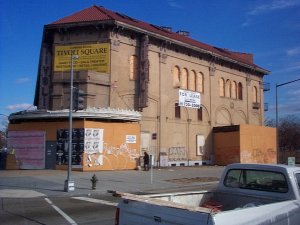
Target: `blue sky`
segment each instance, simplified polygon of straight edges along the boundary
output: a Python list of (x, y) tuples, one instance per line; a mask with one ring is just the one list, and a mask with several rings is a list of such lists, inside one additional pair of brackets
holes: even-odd
[[(0, 128), (1, 130), (7, 118), (1, 114), (8, 115), (14, 112), (30, 108), (33, 103), (43, 26), (63, 17), (93, 5), (101, 5), (111, 10), (120, 12), (143, 21), (162, 26), (170, 26), (175, 30), (188, 30), (192, 38), (211, 45), (236, 51), (254, 53), (254, 63), (272, 72), (265, 77), (265, 81), (271, 83), (271, 91), (265, 93), (265, 102), (269, 103), (269, 110), (264, 116), (274, 118), (275, 106), (275, 85), (298, 79), (300, 78), (300, 0), (221, 0), (217, 1), (183, 0), (32, 0), (28, 1), (12, 0), (0, 0)], [(279, 88), (279, 112), (280, 116), (288, 114), (300, 114), (300, 81)]]

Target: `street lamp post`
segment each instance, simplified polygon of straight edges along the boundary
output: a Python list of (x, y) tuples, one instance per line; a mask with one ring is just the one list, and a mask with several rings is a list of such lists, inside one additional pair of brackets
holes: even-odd
[(64, 189), (65, 192), (73, 191), (75, 190), (75, 186), (74, 181), (71, 181), (72, 162), (72, 120), (73, 102), (73, 80), (74, 64), (74, 60), (79, 58), (78, 55), (73, 55), (72, 53), (71, 58), (71, 64), (70, 83), (70, 96), (69, 115), (69, 136), (68, 149), (68, 153), (69, 157), (68, 158), (68, 171), (67, 180), (65, 180)]
[(292, 83), (299, 81), (300, 81), (300, 79), (295, 79), (297, 80), (294, 80), (287, 82), (279, 84), (276, 83), (276, 140), (277, 156), (277, 163), (281, 162), (280, 161), (280, 157), (279, 136), (278, 128), (279, 124), (278, 109), (278, 89), (277, 91), (278, 87), (279, 87)]

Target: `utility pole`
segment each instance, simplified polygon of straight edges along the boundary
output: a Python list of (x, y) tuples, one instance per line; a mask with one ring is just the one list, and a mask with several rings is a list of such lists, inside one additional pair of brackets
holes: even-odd
[(74, 64), (74, 60), (78, 59), (79, 58), (78, 55), (73, 55), (72, 53), (71, 58), (71, 64), (70, 83), (70, 97), (69, 116), (69, 134), (68, 153), (69, 157), (68, 158), (68, 171), (67, 180), (65, 180), (64, 189), (65, 192), (74, 191), (75, 189), (75, 185), (74, 181), (71, 181), (72, 162), (72, 120), (73, 102), (73, 80)]

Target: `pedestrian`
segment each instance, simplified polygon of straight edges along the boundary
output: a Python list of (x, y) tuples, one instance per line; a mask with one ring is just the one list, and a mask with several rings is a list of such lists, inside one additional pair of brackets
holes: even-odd
[(144, 152), (144, 170), (147, 171), (149, 170), (149, 154), (146, 152)]

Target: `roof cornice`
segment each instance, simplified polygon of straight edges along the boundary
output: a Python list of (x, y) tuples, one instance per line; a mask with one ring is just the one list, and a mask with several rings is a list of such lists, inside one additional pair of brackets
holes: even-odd
[(51, 24), (45, 25), (44, 29), (48, 30), (55, 29), (66, 29), (75, 27), (94, 26), (102, 25), (106, 24), (118, 26), (140, 33), (148, 35), (152, 37), (172, 43), (210, 56), (213, 58), (223, 60), (240, 66), (246, 68), (251, 71), (256, 72), (262, 75), (265, 75), (271, 72), (254, 64), (252, 59), (246, 58), (234, 53), (233, 51), (215, 47), (201, 42), (191, 38), (180, 35), (170, 31), (163, 31), (157, 26), (141, 21), (137, 20), (125, 15), (94, 5), (94, 6), (85, 9), (71, 15), (58, 20)]
[[(77, 118), (86, 119), (112, 120), (135, 121), (141, 121), (141, 115), (138, 111), (128, 110), (109, 108), (92, 108), (90, 107), (86, 109), (74, 112), (72, 117), (75, 119)], [(16, 121), (21, 120), (28, 120), (55, 119), (60, 118), (60, 119), (64, 118), (65, 119), (69, 118), (69, 111), (67, 108), (66, 110), (48, 111), (37, 110), (29, 111), (21, 111), (10, 115), (9, 118), (10, 122), (12, 120)]]
[(270, 71), (264, 69), (257, 66), (255, 66), (240, 62), (236, 60), (218, 54), (214, 52), (203, 49), (193, 45), (188, 44), (184, 42), (179, 41), (156, 33), (125, 23), (119, 21), (115, 21), (115, 24), (122, 26), (135, 31), (149, 35), (150, 35), (159, 39), (163, 39), (171, 43), (172, 43), (183, 46), (184, 47), (189, 48), (202, 53), (207, 54), (213, 57), (221, 59), (225, 61), (231, 62), (255, 71), (262, 73), (266, 75), (270, 73)]

